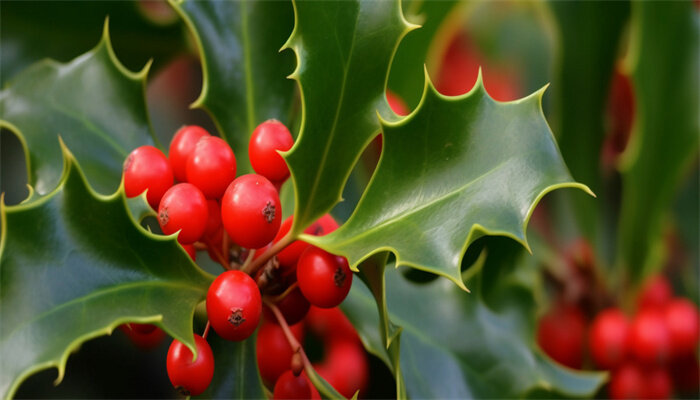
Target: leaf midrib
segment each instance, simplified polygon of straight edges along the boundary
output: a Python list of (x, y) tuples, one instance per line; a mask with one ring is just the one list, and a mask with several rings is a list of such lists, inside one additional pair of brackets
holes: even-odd
[[(340, 112), (343, 107), (349, 67), (352, 62), (355, 46), (354, 44), (357, 36), (357, 26), (359, 21), (360, 11), (358, 9), (353, 27), (353, 33), (350, 45), (350, 50), (344, 68), (340, 96), (340, 100), (336, 108), (333, 122), (329, 137), (325, 145), (321, 160), (314, 176), (313, 184), (309, 193), (309, 199), (313, 199), (319, 186), (320, 177), (325, 167), (331, 145), (334, 141), (337, 130), (337, 126), (339, 119)], [(313, 203), (309, 201), (306, 206), (302, 215), (301, 221), (308, 223), (307, 219)], [(340, 53), (342, 58), (342, 50)]]
[(177, 283), (157, 281), (148, 281), (146, 282), (133, 282), (122, 285), (111, 286), (104, 289), (94, 291), (85, 296), (75, 298), (67, 302), (61, 304), (42, 313), (37, 316), (18, 325), (4, 338), (0, 342), (4, 343), (18, 331), (25, 327), (38, 321), (65, 308), (81, 302), (86, 302), (92, 298), (97, 298), (108, 294), (112, 292), (123, 290), (128, 290), (131, 288), (142, 286), (165, 287), (171, 287), (180, 290), (187, 290), (193, 292), (199, 292), (204, 293), (204, 291), (195, 288), (191, 285), (182, 283)]

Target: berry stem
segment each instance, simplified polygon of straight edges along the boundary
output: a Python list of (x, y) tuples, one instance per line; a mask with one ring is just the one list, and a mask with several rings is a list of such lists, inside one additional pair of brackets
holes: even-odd
[(231, 247), (230, 239), (227, 233), (223, 231), (222, 247), (222, 251), (227, 265), (229, 265), (230, 259), (230, 245)]
[(256, 253), (256, 249), (251, 249), (249, 252), (245, 261), (241, 268), (244, 272), (245, 271), (249, 264), (253, 261), (255, 253)]
[(296, 239), (296, 237), (290, 233), (287, 233), (281, 240), (274, 244), (270, 247), (259, 257), (255, 259), (249, 264), (245, 266), (242, 270), (252, 276), (271, 258), (282, 250)]
[(210, 329), (210, 321), (208, 320), (203, 333), (202, 336), (206, 340)]
[(308, 375), (313, 375), (314, 369), (303, 348), (294, 336), (284, 317), (276, 305), (268, 301), (264, 303), (268, 306), (275, 316), (283, 332), (293, 351), (301, 356), (303, 365)]
[(298, 287), (298, 282), (295, 282), (289, 286), (285, 291), (278, 295), (273, 297), (268, 297), (268, 301), (275, 304), (284, 299), (290, 293), (295, 289)]
[(224, 257), (218, 250), (215, 246), (212, 246), (211, 251), (216, 257), (218, 262), (221, 264), (225, 271), (226, 270), (230, 270), (232, 269), (230, 265), (226, 260)]
[(202, 250), (206, 250), (207, 249), (207, 245), (205, 243), (201, 242), (198, 241), (193, 244), (194, 248), (198, 251)]

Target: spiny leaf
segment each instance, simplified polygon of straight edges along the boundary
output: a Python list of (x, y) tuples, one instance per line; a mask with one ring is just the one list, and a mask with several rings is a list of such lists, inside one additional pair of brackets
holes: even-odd
[[(528, 281), (530, 276), (538, 273), (535, 265), (523, 266), (522, 249), (518, 244), (506, 238), (489, 238), (486, 255), (466, 272), (473, 293), (468, 294), (445, 280), (436, 280), (426, 284), (416, 284), (408, 281), (392, 268), (387, 269), (385, 280), (388, 316), (401, 328), (400, 368), (406, 388), (406, 395), (413, 398), (518, 398), (534, 391), (562, 396), (583, 397), (593, 395), (603, 382), (604, 374), (576, 372), (557, 365), (538, 350), (534, 340), (534, 315), (535, 305), (532, 285)], [(366, 346), (374, 353), (381, 354), (386, 348), (368, 329), (375, 329), (378, 317), (374, 297), (363, 285), (354, 285), (343, 307), (359, 331)]]
[[(655, 245), (660, 238), (663, 219), (669, 208), (678, 184), (692, 161), (698, 159), (700, 93), (697, 89), (700, 84), (698, 42), (699, 33), (698, 14), (691, 2), (658, 3), (654, 2), (639, 2), (632, 5), (633, 24), (631, 53), (626, 61), (632, 73), (637, 110), (630, 144), (625, 153), (622, 167), (623, 187), (619, 233), (618, 264), (626, 269), (636, 283), (647, 274), (662, 266), (658, 257), (654, 257)], [(658, 21), (674, 21), (669, 25)]]
[(62, 156), (58, 140), (59, 135), (80, 162), (91, 185), (101, 194), (108, 194), (116, 191), (121, 179), (123, 162), (129, 153), (138, 146), (154, 143), (147, 112), (144, 93), (146, 76), (150, 63), (139, 73), (128, 72), (118, 61), (111, 47), (108, 32), (108, 25), (105, 21), (103, 38), (94, 49), (67, 64), (61, 64), (48, 60), (35, 64), (12, 80), (0, 94), (0, 127), (7, 128), (15, 132), (23, 143), (28, 164), (29, 184), (34, 187), (36, 194), (43, 196), (57, 186), (61, 175)]
[(207, 110), (217, 125), (220, 133), (231, 145), (235, 152), (240, 173), (252, 172), (247, 155), (249, 137), (257, 125), (268, 119), (277, 119), (289, 126), (292, 120), (294, 93), (294, 82), (285, 78), (293, 69), (294, 58), (290, 52), (278, 52), (292, 31), (294, 18), (292, 4), (287, 1), (261, 1), (171, 0), (171, 3), (184, 19), (197, 42), (203, 69), (203, 87), (200, 96), (192, 106)]
[(345, 255), (353, 268), (370, 255), (382, 251), (391, 251), (397, 256), (397, 266), (406, 265), (447, 277), (464, 288), (460, 273), (461, 258), (470, 243), (485, 234), (509, 236), (527, 246), (525, 231), (526, 224), (537, 202), (547, 193), (557, 188), (572, 187), (590, 192), (586, 186), (573, 182), (563, 161), (541, 110), (542, 91), (515, 102), (499, 103), (488, 97), (479, 79), (475, 88), (464, 96), (452, 98), (441, 96), (426, 77), (426, 88), (420, 105), (412, 115), (397, 123), (383, 122), (384, 150), (375, 174), (352, 216), (341, 228), (328, 236), (303, 238), (333, 253)]
[(111, 332), (118, 325), (129, 321), (157, 324), (172, 336), (193, 348), (192, 319), (195, 305), (203, 300), (212, 278), (196, 267), (173, 237), (154, 236), (133, 222), (122, 190), (107, 198), (94, 193), (73, 156), (65, 150), (64, 171), (58, 187), (46, 196), (32, 203), (9, 207), (2, 205), (2, 236), (0, 243), (0, 391), (4, 398), (10, 398), (24, 379), (35, 372), (52, 367), (58, 368), (58, 383), (62, 379), (67, 358), (82, 342)]
[(352, 0), (323, 2), (311, 1), (294, 2), (296, 20), (294, 30), (285, 47), (293, 49), (297, 56), (297, 68), (291, 76), (298, 81), (301, 92), (303, 111), (300, 136), (294, 146), (285, 156), (295, 185), (296, 193), (293, 234), (299, 233), (316, 219), (326, 213), (339, 201), (343, 188), (354, 165), (364, 148), (380, 129), (376, 109), (388, 109), (384, 94), (386, 80), (393, 54), (401, 37), (413, 28), (403, 18), (399, 1)]

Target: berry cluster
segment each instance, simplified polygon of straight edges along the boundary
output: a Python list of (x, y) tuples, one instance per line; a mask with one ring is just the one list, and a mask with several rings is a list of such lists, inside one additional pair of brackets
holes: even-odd
[(592, 361), (597, 368), (611, 371), (608, 393), (612, 399), (644, 398), (655, 399), (668, 399), (673, 394), (696, 394), (700, 384), (700, 372), (696, 353), (700, 336), (700, 313), (696, 305), (687, 299), (674, 296), (669, 282), (663, 276), (657, 276), (648, 281), (638, 296), (636, 311), (630, 319), (619, 307), (607, 308), (596, 314), (587, 331), (585, 315), (579, 308), (571, 305), (558, 305), (540, 320), (538, 332), (538, 341), (543, 350), (556, 360), (572, 368), (582, 368), (586, 346)]
[[(300, 241), (290, 235), (293, 215), (283, 221), (278, 190), (289, 176), (288, 166), (279, 153), (292, 147), (293, 139), (287, 128), (279, 121), (269, 120), (257, 126), (251, 136), (248, 153), (255, 174), (236, 176), (236, 157), (228, 143), (197, 126), (185, 126), (175, 134), (170, 144), (168, 157), (155, 147), (143, 146), (134, 150), (125, 161), (123, 182), (126, 195), (133, 198), (145, 192), (148, 203), (157, 213), (158, 222), (164, 234), (177, 234), (177, 240), (192, 258), (196, 260), (196, 250), (204, 250), (225, 269), (210, 286), (206, 297), (207, 327), (202, 336), (194, 335), (198, 358), (193, 361), (191, 351), (176, 339), (168, 351), (167, 368), (171, 383), (184, 394), (197, 395), (206, 390), (213, 376), (214, 358), (206, 339), (210, 326), (223, 340), (244, 341), (263, 323), (259, 331), (258, 352), (261, 373), (267, 385), (274, 388), (274, 398), (310, 398), (315, 390), (302, 370), (312, 367), (299, 343), (301, 336), (279, 335), (290, 325), (295, 326), (304, 319), (312, 306), (331, 310), (342, 302), (350, 290), (353, 275), (346, 259)], [(151, 325), (127, 324), (121, 328), (138, 343), (150, 343), (146, 337), (164, 336), (161, 330)], [(351, 396), (364, 382), (346, 383), (347, 377), (336, 367), (325, 369), (329, 382), (336, 381), (339, 390)], [(311, 235), (325, 235), (339, 226), (330, 215), (325, 215), (303, 231)], [(330, 360), (337, 351), (364, 354), (353, 329), (353, 340), (333, 347), (328, 352)], [(350, 345), (353, 350), (342, 350)]]

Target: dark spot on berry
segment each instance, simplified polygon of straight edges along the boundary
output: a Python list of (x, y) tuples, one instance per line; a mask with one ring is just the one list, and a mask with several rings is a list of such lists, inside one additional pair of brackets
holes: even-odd
[(337, 287), (342, 287), (347, 277), (346, 273), (345, 272), (342, 267), (338, 266), (334, 274), (334, 282)]
[(266, 205), (262, 211), (262, 213), (265, 218), (267, 223), (272, 223), (275, 217), (275, 205), (271, 203), (273, 202), (268, 201)]
[(130, 154), (124, 162), (123, 171), (126, 171), (130, 166), (133, 161), (134, 156), (132, 155), (134, 154)]
[(244, 311), (240, 308), (230, 310), (232, 311), (229, 317), (228, 318), (228, 322), (235, 326), (236, 327), (240, 326), (242, 323), (246, 321), (246, 320), (243, 316), (242, 311)]
[(168, 224), (169, 220), (168, 210), (167, 207), (165, 207), (160, 211), (158, 216), (161, 227), (165, 226)]
[(190, 396), (190, 392), (187, 389), (180, 385), (176, 386), (175, 387), (175, 388), (178, 392), (184, 396)]

